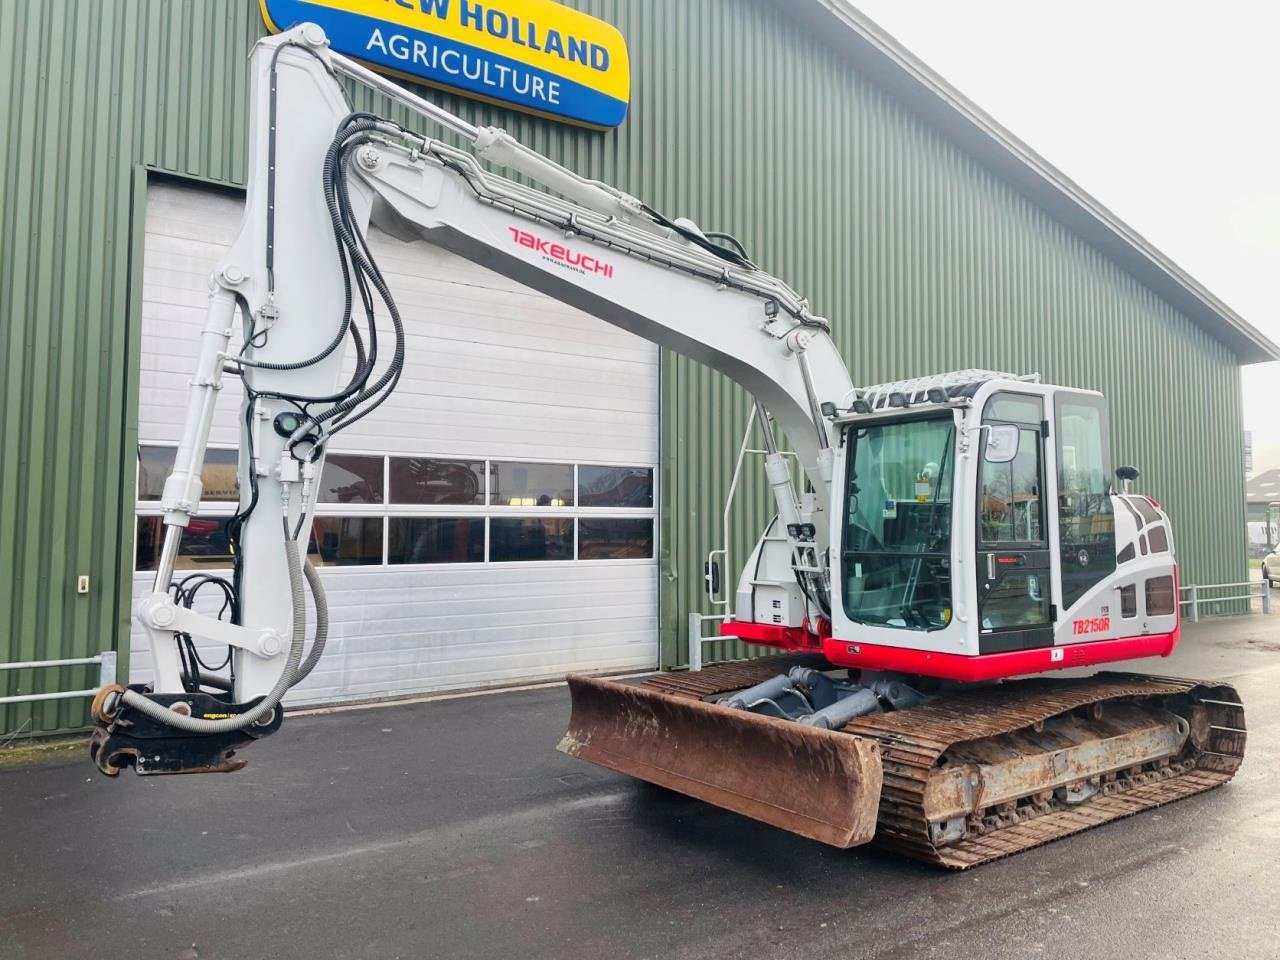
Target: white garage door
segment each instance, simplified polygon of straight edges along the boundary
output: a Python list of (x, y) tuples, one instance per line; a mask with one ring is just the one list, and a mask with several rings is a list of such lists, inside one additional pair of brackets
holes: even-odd
[[(422, 242), (406, 244), (375, 231), (370, 243), (406, 319), (408, 360), (398, 391), (389, 402), (333, 442), (311, 545), (331, 601), (333, 626), (325, 659), (291, 696), (294, 704), (407, 693), (558, 676), (570, 670), (653, 668), (658, 660), (654, 469), (657, 457), (657, 351), (652, 345)], [(207, 277), (237, 232), (242, 204), (237, 196), (159, 181), (149, 188), (145, 229), (139, 419), (140, 457), (135, 597), (149, 593), (159, 527), (157, 495), (173, 455), (207, 299)], [(225, 519), (235, 510), (234, 467), (239, 390), (226, 389), (215, 419), (202, 513), (185, 538), (180, 576), (226, 569)], [(131, 680), (149, 680), (148, 640), (134, 625)], [(200, 607), (218, 609), (218, 589), (202, 590)]]

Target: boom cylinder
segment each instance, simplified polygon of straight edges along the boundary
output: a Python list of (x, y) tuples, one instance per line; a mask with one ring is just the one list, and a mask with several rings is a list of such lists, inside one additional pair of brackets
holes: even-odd
[(799, 509), (792, 480), (791, 471), (784, 456), (780, 453), (768, 414), (758, 399), (756, 403), (757, 415), (766, 451), (764, 460), (767, 479), (773, 492), (779, 516), (785, 528), (800, 522)]

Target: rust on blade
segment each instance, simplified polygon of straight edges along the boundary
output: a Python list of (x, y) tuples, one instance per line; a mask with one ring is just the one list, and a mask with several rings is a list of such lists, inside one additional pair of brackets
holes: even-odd
[(879, 745), (873, 740), (755, 715), (689, 697), (572, 674), (567, 678), (573, 706), (569, 727), (559, 746), (561, 751), (836, 847), (846, 848), (869, 842), (875, 833), (882, 778)]

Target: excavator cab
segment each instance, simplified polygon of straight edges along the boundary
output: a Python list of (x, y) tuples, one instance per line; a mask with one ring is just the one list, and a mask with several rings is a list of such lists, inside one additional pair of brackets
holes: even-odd
[[(1177, 625), (1173, 540), (1167, 516), (1153, 499), (1115, 490), (1111, 474), (1105, 400), (1100, 394), (1001, 375), (969, 371), (929, 380), (871, 388), (836, 423), (842, 427), (842, 516), (833, 517), (832, 600), (830, 636), (823, 636), (822, 651), (833, 663), (860, 669), (893, 670), (974, 682), (1132, 656), (1128, 647), (1096, 646), (1099, 642), (1140, 638), (1151, 653), (1170, 653)], [(1067, 648), (1089, 643), (1088, 652), (1067, 656)]]
[(838, 666), (971, 682), (1171, 652), (1177, 636), (1173, 539), (1168, 517), (1153, 498), (1133, 494), (1126, 479), (1118, 492), (1111, 472), (1105, 400), (1099, 393), (1041, 383), (1038, 377), (968, 370), (855, 390), (848, 408), (829, 411), (836, 438), (830, 515), (808, 518), (826, 526), (826, 580), (804, 579), (785, 543), (773, 533), (762, 538), (737, 588), (734, 618), (724, 625), (725, 634), (784, 649), (814, 651)]

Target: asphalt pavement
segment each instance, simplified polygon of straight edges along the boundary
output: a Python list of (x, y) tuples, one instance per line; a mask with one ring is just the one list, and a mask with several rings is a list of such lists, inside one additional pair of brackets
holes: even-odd
[(1189, 624), (1174, 659), (1133, 665), (1155, 674), (1233, 678), (1245, 700), (1250, 731), (1246, 761), (1235, 781), (1223, 788), (968, 872), (944, 873), (868, 848), (836, 851), (564, 756), (553, 749), (568, 720), (568, 694), (563, 686), (291, 718), (279, 735), (252, 748), (248, 769), (232, 775), (106, 780), (84, 761), (0, 772), (0, 956), (6, 960), (105, 958), (240, 960), (432, 958), (843, 958), (1277, 958), (1280, 949), (1280, 615)]

